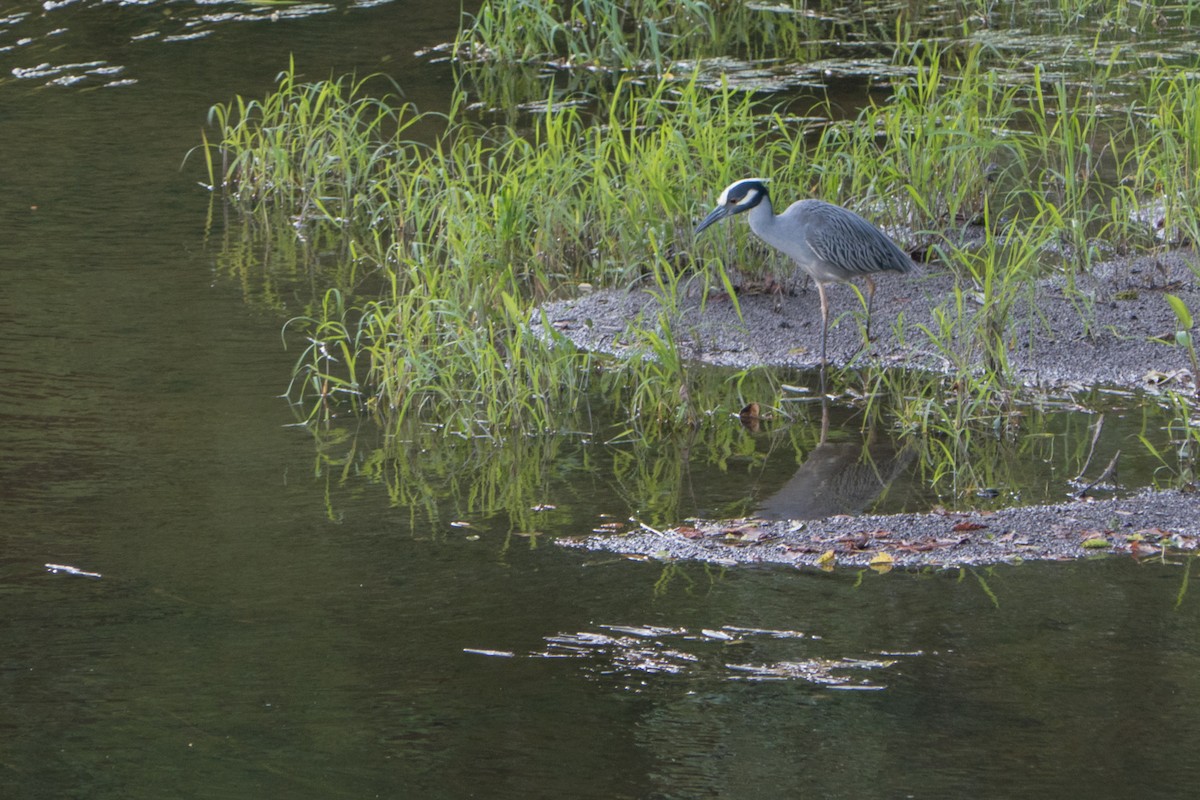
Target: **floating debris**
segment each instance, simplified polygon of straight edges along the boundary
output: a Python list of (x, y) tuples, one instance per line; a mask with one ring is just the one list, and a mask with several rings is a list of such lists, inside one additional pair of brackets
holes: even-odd
[(44, 565), (49, 573), (56, 574), (61, 573), (94, 579), (98, 579), (102, 578), (101, 573), (82, 570), (73, 566), (59, 564), (47, 563)]
[(776, 681), (800, 679), (832, 688), (850, 688), (866, 690), (883, 690), (885, 686), (862, 680), (856, 681), (845, 675), (836, 674), (835, 670), (857, 669), (862, 670), (884, 669), (895, 665), (895, 660), (827, 659), (816, 658), (795, 662), (786, 661), (760, 665), (748, 664), (726, 664), (729, 669), (739, 674), (734, 676), (734, 680), (767, 681)]
[(464, 648), (462, 652), (473, 654), (495, 657), (511, 658), (515, 657), (515, 653), (511, 651), (472, 648)]

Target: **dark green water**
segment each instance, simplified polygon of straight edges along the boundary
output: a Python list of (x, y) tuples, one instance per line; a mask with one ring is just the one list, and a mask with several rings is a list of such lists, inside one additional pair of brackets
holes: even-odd
[[(0, 798), (718, 797), (1185, 797), (1200, 777), (1191, 745), (1200, 732), (1200, 598), (1186, 588), (1191, 567), (1112, 560), (924, 575), (824, 574), (632, 562), (559, 549), (526, 532), (579, 535), (602, 521), (735, 509), (747, 493), (765, 497), (796, 467), (790, 454), (770, 479), (735, 458), (725, 472), (697, 463), (694, 476), (650, 480), (600, 446), (569, 442), (537, 457), (556, 468), (535, 473), (548, 512), (508, 505), (493, 475), (490, 500), (467, 466), (488, 456), (428, 456), (429, 472), (406, 495), (347, 444), (315, 443), (279, 397), (296, 353), (280, 349), (279, 327), (302, 301), (285, 293), (280, 308), (245, 302), (243, 287), (217, 270), (221, 220), (212, 223), (199, 161), (180, 166), (213, 102), (266, 92), (292, 52), (309, 77), (386, 68), (421, 106), (436, 109), (449, 93), (449, 71), (410, 56), (417, 48), (451, 38), (457, 12), (443, 4), (397, 2), (370, 8), (345, 3), (277, 22), (220, 17), (270, 14), (250, 5), (23, 4), (0, 11), (0, 413)], [(122, 70), (61, 87), (11, 70), (95, 62)], [(900, 507), (925, 490), (910, 480), (890, 496)], [(98, 579), (47, 571), (47, 562), (102, 574)], [(791, 632), (788, 637), (724, 630), (722, 626)], [(618, 626), (669, 628), (636, 636)]]

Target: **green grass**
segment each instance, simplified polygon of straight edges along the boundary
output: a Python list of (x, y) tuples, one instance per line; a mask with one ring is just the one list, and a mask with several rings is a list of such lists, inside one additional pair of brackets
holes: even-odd
[(864, 17), (807, 14), (805, 3), (781, 3), (771, 10), (743, 2), (687, 0), (556, 0), (501, 0), (486, 3), (461, 31), (453, 49), (471, 76), (491, 68), (533, 63), (566, 69), (583, 67), (616, 70), (636, 69), (663, 72), (679, 59), (736, 53), (752, 59), (785, 55), (795, 59), (814, 52), (812, 42), (834, 35), (852, 36), (871, 27)]
[[(849, 206), (880, 223), (956, 278), (955, 290), (917, 329), (921, 347), (940, 354), (950, 376), (877, 377), (863, 390), (888, 416), (885, 427), (929, 436), (928, 468), (935, 484), (960, 471), (972, 448), (962, 443), (1019, 418), (1022, 399), (1011, 378), (1014, 315), (1036, 315), (1035, 279), (1061, 272), (1086, 328), (1093, 298), (1074, 287), (1075, 277), (1112, 253), (1142, 253), (1200, 237), (1200, 90), (1171, 64), (1126, 66), (1115, 48), (1100, 49), (1088, 75), (1053, 74), (968, 38), (914, 42), (911, 19), (885, 31), (871, 13), (852, 19), (748, 9), (744, 3), (646, 5), (636, 16), (599, 16), (590, 3), (488, 3), (457, 42), (463, 81), (444, 115), (421, 113), (383, 76), (304, 82), (291, 67), (268, 96), (214, 106), (212, 146), (205, 148), (210, 177), (245, 222), (227, 229), (221, 267), (274, 309), (286, 304), (255, 248), (293, 265), (288, 279), (312, 285), (310, 302), (288, 325), (288, 341), (301, 345), (290, 394), (310, 421), (368, 411), (393, 430), (419, 421), (447, 434), (496, 440), (577, 426), (597, 392), (625, 416), (625, 429), (640, 438), (708, 424), (736, 412), (748, 380), (758, 401), (782, 410), (779, 383), (767, 372), (721, 375), (691, 363), (685, 297), (731, 286), (730, 267), (765, 272), (774, 262), (741, 226), (728, 226), (716, 239), (729, 247), (693, 247), (691, 228), (726, 183), (751, 174), (773, 178), (780, 204), (811, 195)], [(759, 59), (811, 39), (816, 25), (823, 33), (840, 26), (896, 53), (886, 73), (887, 89), (848, 114), (828, 95), (771, 96), (707, 82), (703, 67), (677, 71), (680, 59), (724, 53)], [(557, 337), (533, 334), (542, 301), (573, 295), (581, 285), (646, 288), (657, 296), (662, 313), (630, 323), (624, 359), (583, 354)], [(468, 108), (483, 81), (513, 100), (538, 92), (538, 111), (493, 126)], [(1061, 3), (1062, 19), (1141, 20), (1149, 5)], [(509, 67), (548, 59), (570, 80), (529, 79)], [(964, 29), (1004, 11), (996, 4), (963, 4)], [(856, 377), (834, 375), (835, 394)]]
[[(570, 410), (590, 381), (592, 359), (558, 343), (533, 336), (528, 325), (537, 303), (581, 284), (626, 285), (651, 275), (672, 296), (693, 265), (686, 249), (694, 207), (683, 199), (707, 195), (711, 188), (702, 179), (728, 160), (719, 132), (744, 138), (746, 159), (789, 145), (761, 129), (751, 101), (728, 91), (710, 97), (693, 83), (623, 84), (608, 98), (600, 124), (575, 106), (549, 106), (530, 130), (481, 127), (452, 113), (434, 142), (422, 145), (402, 138), (411, 127), (429, 120), (404, 104), (393, 107), (364, 92), (365, 81), (347, 80), (300, 84), (288, 72), (278, 92), (263, 102), (239, 102), (213, 110), (228, 160), (223, 172), (211, 175), (241, 211), (260, 220), (282, 213), (310, 241), (337, 240), (341, 255), (337, 285), (291, 325), (311, 342), (298, 364), (293, 395), (324, 415), (333, 412), (334, 391), (398, 418), (414, 412), (443, 421), (450, 430), (495, 436), (498, 430), (552, 428), (554, 415)], [(375, 296), (351, 296), (364, 280), (382, 288)]]

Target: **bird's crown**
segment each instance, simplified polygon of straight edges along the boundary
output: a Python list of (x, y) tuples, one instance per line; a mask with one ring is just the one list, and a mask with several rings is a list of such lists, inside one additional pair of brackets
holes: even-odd
[(760, 178), (745, 178), (734, 182), (724, 189), (718, 201), (718, 205), (725, 205), (748, 206), (756, 204), (760, 197), (767, 196), (766, 179)]

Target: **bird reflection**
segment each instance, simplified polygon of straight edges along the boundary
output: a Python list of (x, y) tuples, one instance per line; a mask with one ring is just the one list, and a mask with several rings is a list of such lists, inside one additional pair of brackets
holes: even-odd
[(789, 481), (761, 504), (755, 516), (767, 519), (819, 519), (841, 514), (859, 514), (880, 496), (911, 462), (917, 453), (913, 445), (898, 448), (890, 441), (876, 441), (874, 430), (864, 440), (845, 442), (828, 442), (829, 414), (827, 398), (822, 404), (822, 425), (820, 441)]

